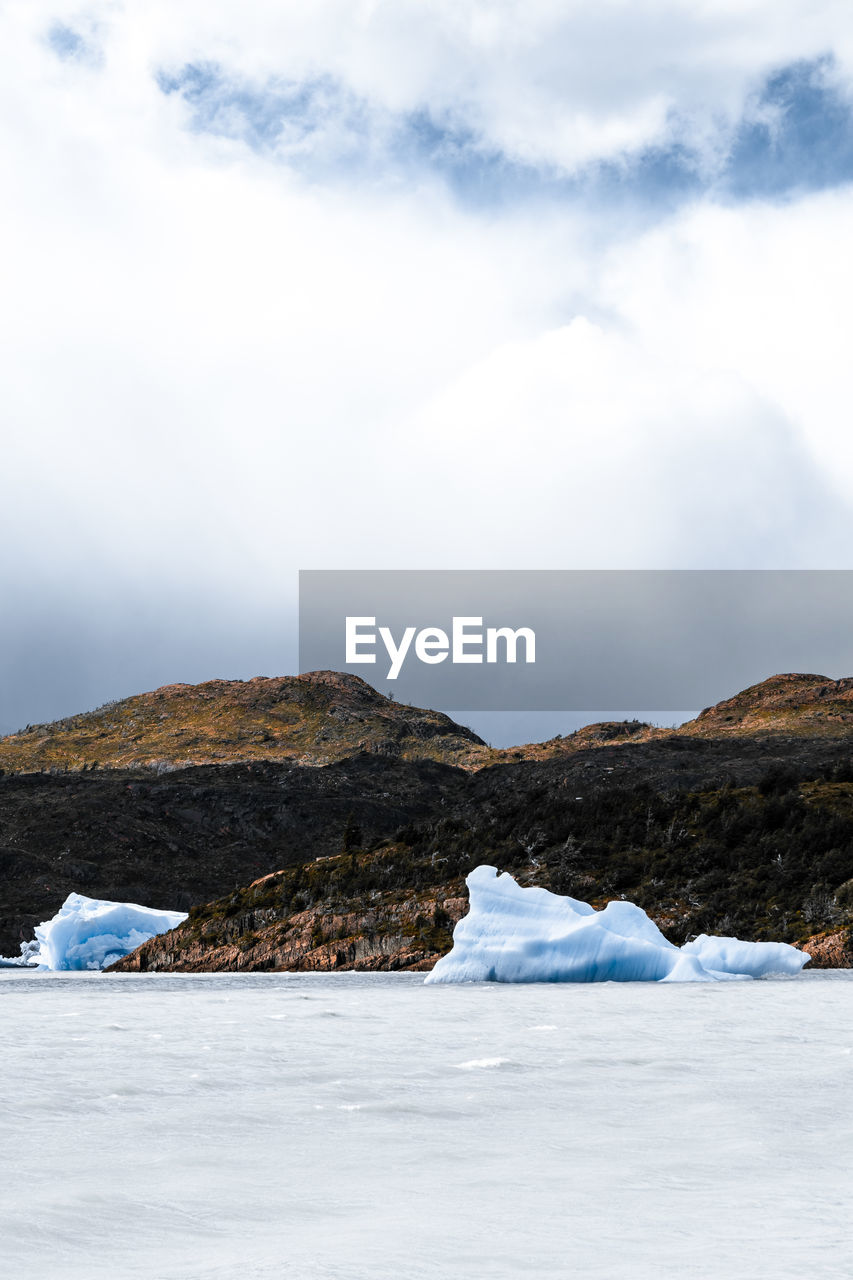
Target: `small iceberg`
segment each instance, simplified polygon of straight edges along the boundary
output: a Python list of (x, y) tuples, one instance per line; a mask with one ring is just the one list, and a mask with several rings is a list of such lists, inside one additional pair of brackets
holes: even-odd
[(20, 943), (20, 955), (16, 957), (0, 957), (0, 968), (15, 969), (31, 969), (38, 968), (37, 954), (39, 949), (38, 941), (32, 940)]
[(679, 948), (669, 942), (641, 908), (626, 901), (612, 901), (600, 912), (586, 903), (539, 888), (523, 888), (507, 873), (499, 874), (493, 866), (480, 865), (467, 876), (470, 901), (469, 913), (454, 928), (452, 951), (440, 959), (424, 981), (428, 983), (501, 982), (581, 982), (616, 981), (701, 982), (757, 978), (769, 974), (797, 975), (810, 958), (808, 954), (785, 943), (753, 942), (703, 935)]
[(136, 904), (93, 899), (72, 892), (52, 919), (35, 926), (35, 942), (21, 944), (21, 958), (13, 963), (22, 966), (60, 971), (81, 970), (100, 970), (131, 952), (150, 938), (174, 928), (188, 918), (184, 912), (158, 910)]

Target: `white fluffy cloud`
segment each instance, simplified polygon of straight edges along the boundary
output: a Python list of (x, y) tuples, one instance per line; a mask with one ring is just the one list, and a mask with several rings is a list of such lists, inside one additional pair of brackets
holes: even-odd
[[(419, 416), (421, 432), (440, 443), (457, 481), (456, 510), (466, 494), (490, 527), (503, 555), (527, 563), (538, 543), (538, 560), (560, 565), (666, 564), (681, 567), (847, 567), (853, 496), (853, 454), (849, 442), (848, 409), (853, 383), (846, 354), (853, 269), (844, 251), (852, 194), (846, 189), (778, 207), (690, 208), (651, 232), (603, 252), (586, 287), (590, 308), (568, 323), (498, 347), (444, 388)], [(516, 513), (513, 529), (502, 536), (506, 508)]]
[(146, 94), (145, 81), (154, 67), (178, 67), (190, 61), (216, 61), (238, 74), (257, 79), (333, 76), (359, 95), (391, 111), (403, 112), (424, 106), (466, 119), (491, 143), (516, 158), (567, 167), (657, 141), (676, 115), (682, 129), (711, 140), (721, 125), (736, 120), (764, 77), (780, 65), (833, 53), (842, 84), (853, 76), (853, 33), (845, 0), (706, 0), (526, 0), (313, 0), (311, 5), (244, 0), (239, 9), (209, 0), (146, 0), (145, 5), (120, 5), (111, 0), (22, 3), (7, 6), (8, 19), (29, 34), (62, 22), (106, 50), (106, 72), (137, 105)]
[[(2, 303), (4, 458), (0, 486), (5, 585), (26, 615), (26, 599), (59, 591), (96, 601), (109, 584), (158, 610), (157, 598), (191, 580), (195, 597), (232, 595), (261, 614), (271, 590), (287, 597), (298, 567), (394, 566), (845, 565), (853, 475), (844, 411), (853, 391), (845, 349), (852, 270), (846, 243), (853, 198), (847, 187), (774, 205), (694, 203), (643, 229), (584, 205), (465, 207), (427, 170), (408, 184), (309, 180), (238, 142), (189, 131), (186, 103), (156, 87), (156, 70), (208, 59), (249, 78), (333, 76), (389, 111), (454, 111), (511, 155), (564, 167), (656, 140), (673, 112), (709, 139), (718, 120), (734, 119), (767, 70), (792, 58), (834, 52), (842, 82), (853, 48), (844, 5), (652, 3), (648, 4), (317, 3), (148, 4), (8, 4), (0, 53), (0, 151), (8, 188), (0, 219), (4, 248)], [(61, 59), (47, 38), (58, 22), (81, 34), (81, 51)]]

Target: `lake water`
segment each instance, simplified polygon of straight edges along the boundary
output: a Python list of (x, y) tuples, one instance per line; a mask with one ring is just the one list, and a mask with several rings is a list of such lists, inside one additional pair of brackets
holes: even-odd
[(420, 975), (25, 975), (0, 972), (2, 1051), (0, 1250), (3, 1275), (69, 1280), (256, 1280), (289, 1276), (302, 1280), (398, 1280), (590, 1276), (610, 1280), (772, 1280), (853, 1276), (853, 972), (817, 973), (794, 979), (705, 985), (638, 984), (424, 987)]

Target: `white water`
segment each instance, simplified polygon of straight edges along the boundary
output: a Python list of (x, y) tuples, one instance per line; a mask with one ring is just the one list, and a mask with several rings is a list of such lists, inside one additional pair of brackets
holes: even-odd
[(75, 1280), (273, 1280), (403, 1280), (590, 1276), (606, 1280), (847, 1279), (853, 1272), (849, 1211), (853, 1186), (853, 972), (744, 983), (424, 986), (420, 975), (231, 975), (198, 977), (23, 974), (0, 972), (3, 1089), (0, 1098), (0, 1254), (3, 1274)]

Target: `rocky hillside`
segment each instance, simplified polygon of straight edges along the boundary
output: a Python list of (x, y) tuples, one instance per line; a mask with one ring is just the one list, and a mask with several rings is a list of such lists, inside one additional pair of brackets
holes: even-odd
[(774, 676), (704, 710), (694, 719), (673, 730), (649, 725), (639, 721), (608, 722), (589, 725), (572, 734), (540, 744), (528, 744), (500, 754), (505, 758), (543, 760), (607, 744), (633, 744), (669, 738), (736, 738), (783, 737), (845, 739), (853, 737), (853, 677), (834, 681), (819, 675), (788, 673)]
[(264, 761), (320, 767), (363, 752), (411, 761), (430, 759), (471, 770), (520, 760), (545, 761), (609, 745), (634, 745), (678, 736), (711, 738), (777, 735), (844, 739), (853, 733), (853, 678), (832, 681), (818, 675), (777, 675), (708, 709), (673, 731), (634, 721), (596, 723), (568, 735), (504, 750), (490, 749), (475, 733), (441, 713), (396, 703), (354, 675), (318, 671), (302, 676), (231, 681), (216, 680), (197, 685), (171, 685), (52, 723), (33, 726), (0, 739), (0, 768), (6, 772), (77, 771), (97, 768), (154, 770)]
[(465, 909), (464, 875), (482, 861), (510, 870), (521, 881), (579, 897), (600, 908), (616, 897), (638, 902), (677, 945), (702, 932), (787, 941), (810, 949), (815, 967), (853, 964), (853, 769), (848, 761), (811, 768), (812, 777), (799, 776), (791, 758), (787, 767), (767, 762), (756, 783), (656, 791), (645, 782), (614, 780), (588, 772), (569, 774), (571, 785), (543, 787), (540, 768), (527, 765), (485, 771), (446, 813), (397, 831), (392, 837), (265, 877), (216, 901), (193, 908), (185, 925), (149, 942), (115, 967), (125, 971), (178, 971), (357, 968), (362, 969), (427, 969), (450, 948), (453, 926)]
[(31, 937), (33, 925), (52, 916), (70, 891), (96, 897), (184, 911), (272, 871), (340, 851), (355, 841), (371, 843), (458, 800), (467, 773), (430, 761), (414, 763), (363, 753), (323, 768), (270, 763), (192, 767), (170, 772), (114, 770), (0, 775), (0, 955), (16, 955), (19, 942)]
[[(399, 966), (425, 963), (447, 945), (464, 874), (485, 861), (598, 904), (623, 895), (647, 909), (676, 942), (701, 931), (796, 941), (823, 933), (826, 954), (843, 954), (853, 917), (853, 727), (847, 719), (852, 682), (797, 675), (775, 677), (718, 705), (674, 732), (631, 722), (590, 726), (576, 734), (504, 752), (492, 751), (446, 716), (396, 705), (354, 677), (317, 673), (287, 680), (171, 687), (96, 713), (4, 740), (6, 771), (0, 778), (0, 953), (14, 954), (35, 923), (53, 914), (69, 891), (169, 908), (196, 909), (178, 939), (152, 946), (149, 967), (213, 967), (326, 966), (340, 954), (346, 964)], [(258, 906), (256, 885), (271, 873), (280, 873), (276, 900)], [(179, 754), (191, 732), (199, 758), (219, 763), (190, 764)], [(228, 752), (269, 751), (271, 758), (232, 762)], [(30, 750), (52, 764), (27, 772)]]
[(163, 769), (191, 765), (270, 761), (323, 766), (363, 752), (405, 759), (431, 759), (464, 765), (485, 763), (490, 751), (476, 734), (441, 713), (397, 704), (354, 675), (320, 671), (300, 676), (236, 681), (215, 680), (197, 685), (170, 685), (55, 722), (33, 726), (0, 739), (0, 769), (17, 772), (90, 769), (94, 767)]
[(853, 735), (853, 677), (833, 681), (819, 675), (784, 674), (774, 676), (702, 711), (696, 719), (681, 727), (680, 734), (709, 737), (779, 734), (843, 739)]
[(462, 879), (421, 890), (366, 889), (367, 881), (376, 881), (388, 865), (387, 852), (384, 858), (347, 855), (272, 874), (216, 902), (192, 909), (186, 925), (154, 939), (111, 968), (115, 971), (133, 972), (150, 971), (209, 972), (241, 970), (325, 971), (342, 968), (364, 970), (428, 970), (452, 945), (452, 929), (467, 909), (467, 896)]

